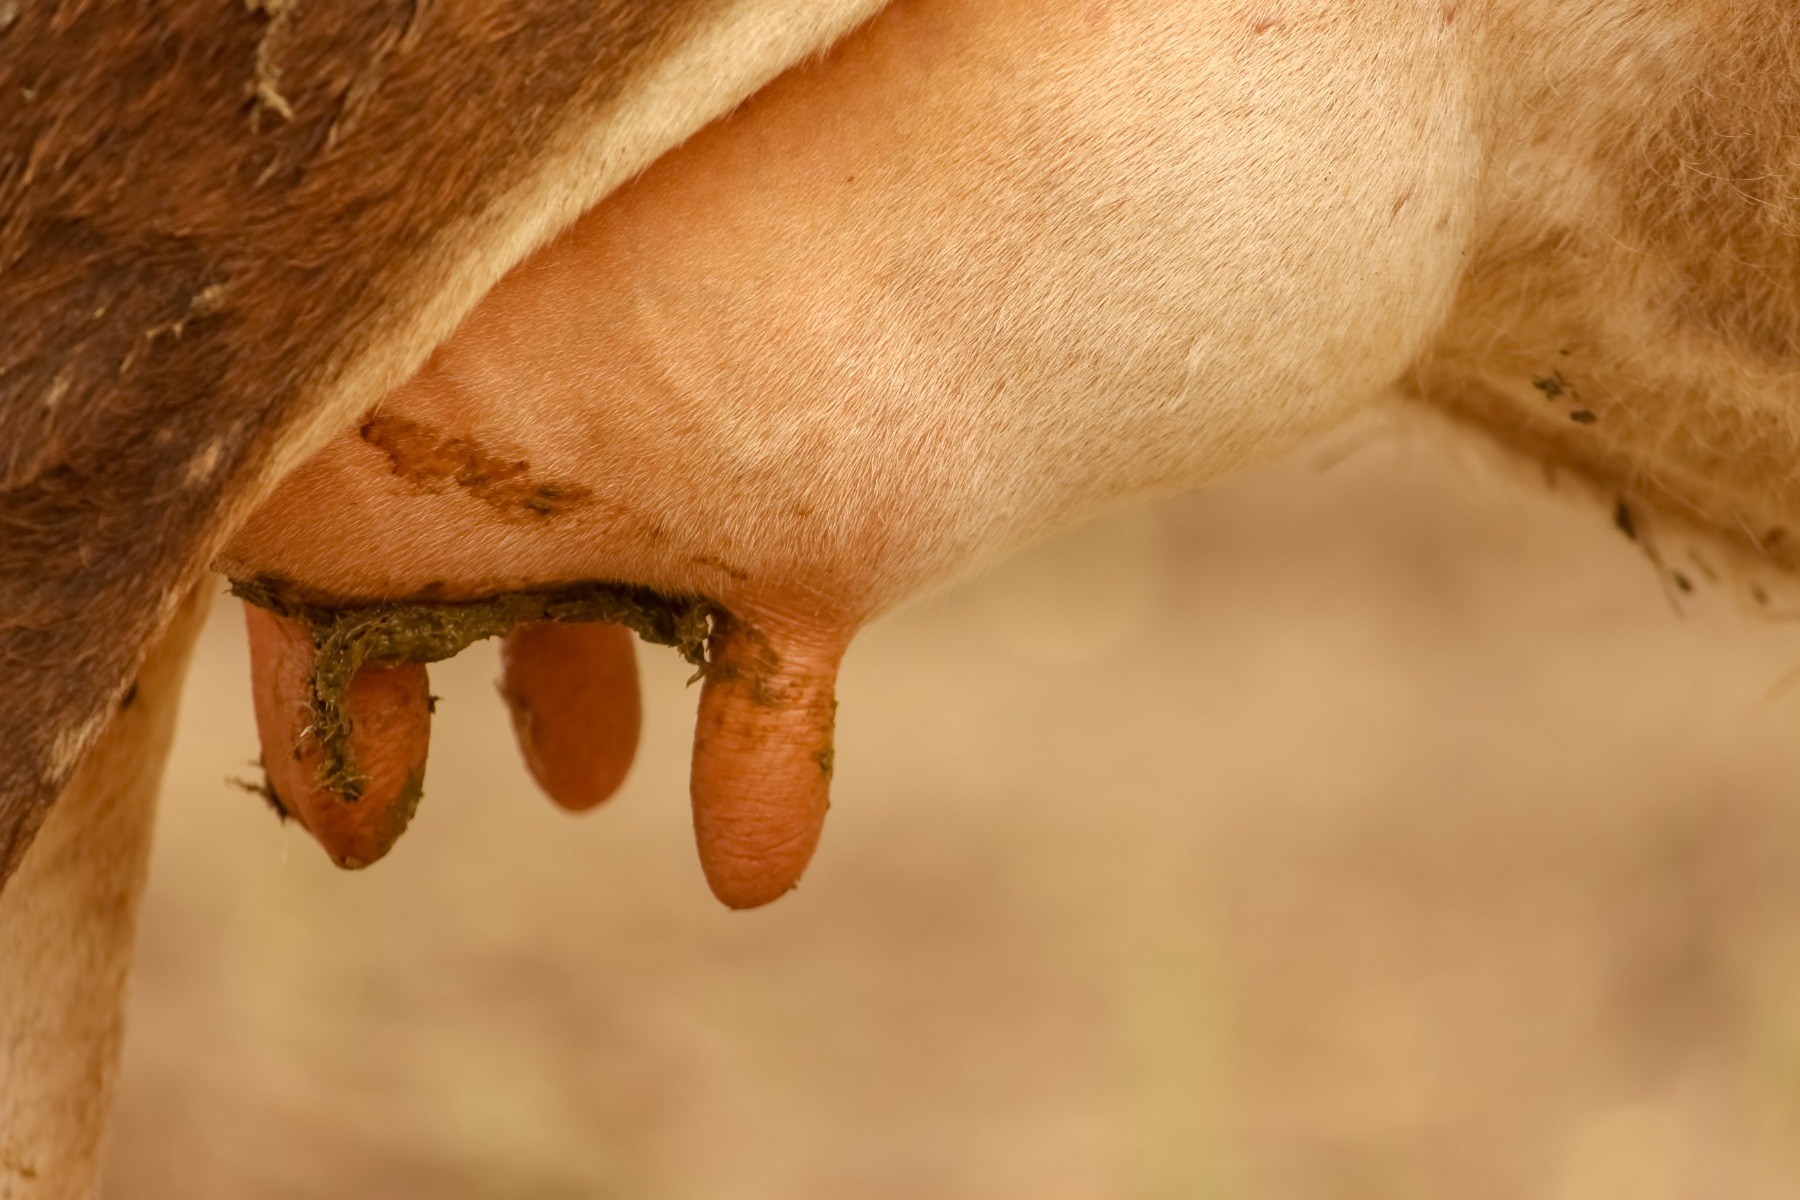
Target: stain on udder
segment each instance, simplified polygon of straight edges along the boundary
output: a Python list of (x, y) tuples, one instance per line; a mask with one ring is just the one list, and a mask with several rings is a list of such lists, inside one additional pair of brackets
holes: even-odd
[(395, 415), (377, 414), (366, 419), (358, 431), (363, 440), (386, 455), (393, 474), (428, 492), (440, 493), (453, 486), (493, 509), (503, 520), (524, 521), (554, 518), (582, 505), (592, 497), (591, 489), (568, 480), (542, 480), (533, 475), (528, 459), (500, 453), (472, 439), (448, 435), (436, 427)]
[(794, 698), (785, 676), (784, 662), (765, 634), (755, 627), (740, 625), (729, 618), (721, 618), (715, 628), (711, 656), (704, 670), (711, 683), (739, 688), (756, 707), (773, 709), (787, 707)]
[(741, 583), (749, 580), (750, 576), (748, 572), (740, 568), (735, 567), (721, 559), (706, 554), (690, 557), (689, 562), (693, 565), (713, 568), (721, 572), (733, 580)]

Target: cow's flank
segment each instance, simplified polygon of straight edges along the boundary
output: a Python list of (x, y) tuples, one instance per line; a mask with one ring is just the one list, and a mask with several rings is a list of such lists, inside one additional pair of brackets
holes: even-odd
[(877, 5), (871, 0), (472, 0), (297, 4), (291, 0), (115, 5), (67, 1), (0, 8), (0, 576), (0, 882), (10, 875), (49, 805), (127, 685), (144, 647), (230, 524), (277, 475), (406, 376), (504, 270), (619, 181), (799, 56), (829, 42)]
[(1484, 222), (1447, 328), (1412, 375), (1407, 389), (1449, 409), (1536, 460), (1558, 463), (1596, 483), (1616, 511), (1656, 514), (1788, 569), (1800, 568), (1800, 546), (1786, 535), (1800, 518), (1800, 428), (1792, 384), (1800, 363), (1800, 11), (1764, 0), (1695, 0), (1673, 4), (1541, 5), (1494, 11), (1479, 74), (1487, 100), (1483, 140), (1491, 149)]

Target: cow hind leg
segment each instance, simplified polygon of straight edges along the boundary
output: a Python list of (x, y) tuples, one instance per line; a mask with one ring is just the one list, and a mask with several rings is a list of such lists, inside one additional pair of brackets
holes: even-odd
[(131, 961), (136, 917), (146, 872), (157, 789), (173, 735), (178, 702), (189, 655), (212, 598), (210, 582), (196, 587), (169, 628), (149, 652), (134, 687), (122, 700), (106, 730), (60, 798), (18, 871), (0, 894), (0, 1200), (82, 1200), (95, 1194), (121, 1041), (125, 987)]

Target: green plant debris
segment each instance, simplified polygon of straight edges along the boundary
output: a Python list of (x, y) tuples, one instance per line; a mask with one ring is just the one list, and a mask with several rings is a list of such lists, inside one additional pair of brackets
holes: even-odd
[(645, 642), (672, 647), (697, 668), (705, 666), (707, 641), (720, 610), (702, 597), (666, 595), (631, 585), (589, 582), (510, 592), (482, 600), (432, 603), (403, 601), (339, 607), (302, 601), (282, 580), (232, 580), (230, 590), (236, 596), (307, 627), (316, 656), (309, 682), (313, 712), (313, 731), (322, 743), (324, 783), (346, 803), (361, 798), (365, 780), (355, 765), (350, 743), (352, 724), (346, 707), (350, 682), (362, 666), (436, 662), (453, 656), (474, 642), (506, 634), (521, 625), (543, 621), (612, 623), (630, 628)]
[(228, 776), (223, 780), (227, 785), (262, 798), (277, 816), (278, 820), (284, 823), (293, 818), (275, 791), (260, 760), (251, 764), (263, 775), (260, 781), (238, 776)]

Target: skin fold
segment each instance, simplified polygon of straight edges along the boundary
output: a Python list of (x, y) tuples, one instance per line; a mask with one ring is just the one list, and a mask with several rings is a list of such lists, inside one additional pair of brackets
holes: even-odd
[[(276, 575), (322, 598), (468, 598), (562, 581), (613, 580), (709, 597), (720, 605), (697, 723), (691, 791), (702, 863), (715, 894), (737, 908), (766, 903), (794, 886), (814, 849), (828, 804), (836, 669), (856, 629), (904, 598), (1071, 521), (1210, 481), (1277, 454), (1374, 400), (1399, 377), (1450, 304), (1467, 216), (1454, 198), (1473, 161), (1443, 23), (1414, 4), (1297, 5), (1281, 38), (1230, 5), (902, 0), (820, 62), (791, 73), (605, 201), (502, 281), (413, 379), (288, 477), (233, 541), (219, 565), (235, 576)], [(546, 677), (525, 687), (532, 722), (624, 720), (626, 684), (596, 692)], [(582, 774), (580, 739), (524, 736), (539, 781)], [(264, 728), (265, 750), (299, 745), (303, 715), (290, 709), (287, 729)], [(1395, 171), (1410, 180), (1407, 204), (1394, 205)], [(422, 747), (419, 730), (384, 735)]]

